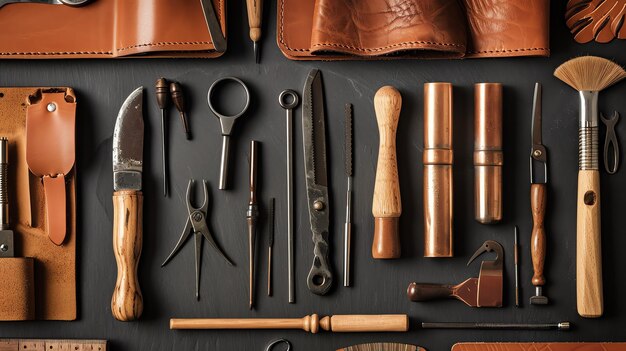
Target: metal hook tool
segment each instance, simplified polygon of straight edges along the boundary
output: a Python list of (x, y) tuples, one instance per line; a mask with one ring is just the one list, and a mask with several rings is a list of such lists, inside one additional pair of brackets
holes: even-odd
[[(615, 126), (619, 120), (619, 114), (616, 110), (610, 118), (605, 118), (604, 114), (600, 114), (600, 118), (606, 127), (606, 133), (604, 145), (604, 166), (607, 173), (611, 174), (615, 174), (617, 171), (619, 166), (620, 156), (619, 145), (615, 130)], [(609, 157), (610, 151), (611, 145), (613, 149), (613, 160), (612, 167), (609, 161)]]
[[(237, 78), (233, 77), (225, 77), (215, 81), (209, 88), (207, 98), (209, 107), (215, 116), (219, 119), (221, 128), (222, 138), (222, 148), (220, 170), (219, 190), (227, 189), (227, 177), (228, 173), (230, 137), (233, 127), (237, 119), (243, 115), (249, 107), (250, 99), (250, 94), (248, 88), (244, 82)], [(225, 115), (218, 112), (214, 105), (213, 96), (216, 89), (224, 81), (229, 81), (237, 83), (244, 89), (246, 97), (245, 105), (241, 111), (234, 115)]]

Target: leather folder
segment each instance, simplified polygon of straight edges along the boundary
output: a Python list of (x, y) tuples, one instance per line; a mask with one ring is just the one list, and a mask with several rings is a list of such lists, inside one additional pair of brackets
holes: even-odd
[[(0, 22), (2, 26), (0, 33), (0, 58), (42, 59), (51, 58), (111, 58), (134, 57), (216, 57), (223, 54), (215, 51), (203, 13), (200, 0), (92, 0), (83, 6), (77, 7), (30, 3), (12, 3), (0, 7)], [(226, 34), (226, 0), (213, 0), (214, 8), (221, 25), (222, 32)]]
[[(76, 292), (76, 200), (75, 192), (76, 184), (76, 170), (74, 166), (65, 176), (66, 202), (66, 214), (67, 218), (65, 239), (61, 245), (57, 245), (49, 239), (44, 188), (41, 180), (30, 173), (26, 158), (26, 123), (27, 109), (33, 105), (54, 99), (62, 99), (58, 104), (77, 101), (71, 88), (0, 88), (0, 135), (9, 138), (9, 205), (10, 227), (14, 231), (15, 249), (15, 256), (21, 258), (32, 258), (34, 262), (34, 300), (21, 292), (28, 291), (28, 286), (21, 285), (33, 283), (24, 279), (24, 269), (9, 269), (6, 273), (14, 276), (4, 277), (5, 281), (16, 282), (17, 285), (0, 284), (0, 296), (14, 296), (20, 301), (20, 306), (27, 306), (27, 311), (32, 311), (34, 306), (34, 314), (18, 311), (18, 306), (14, 306), (11, 312), (18, 315), (17, 319), (66, 320), (75, 320), (77, 315)], [(43, 99), (48, 96), (48, 100)]]
[(277, 0), (277, 44), (287, 58), (298, 60), (384, 59), (401, 58), (467, 58), (523, 56), (549, 56), (549, 0), (404, 0), (374, 0), (362, 1), (340, 0)]

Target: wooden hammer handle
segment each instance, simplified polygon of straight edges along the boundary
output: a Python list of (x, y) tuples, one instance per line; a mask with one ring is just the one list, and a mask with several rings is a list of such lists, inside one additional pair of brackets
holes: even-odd
[(118, 191), (113, 194), (114, 213), (113, 228), (113, 246), (117, 267), (117, 279), (111, 303), (112, 314), (118, 321), (131, 321), (139, 318), (143, 310), (143, 299), (139, 284), (137, 271), (142, 248), (142, 212), (143, 196), (140, 191)]
[(593, 318), (600, 317), (603, 313), (602, 261), (601, 252), (600, 193), (599, 170), (579, 170), (578, 177), (577, 216), (577, 247), (576, 264), (577, 308), (578, 312), (582, 317)]
[(546, 249), (546, 238), (544, 226), (544, 220), (546, 208), (547, 196), (547, 185), (544, 183), (532, 183), (530, 190), (531, 209), (533, 220), (533, 225), (531, 237), (531, 255), (534, 273), (532, 280), (532, 284), (535, 286), (541, 286), (545, 285), (544, 268)]
[(398, 90), (390, 86), (384, 86), (377, 91), (374, 98), (374, 103), (380, 138), (378, 159), (374, 192), (373, 199), (372, 212), (375, 219), (375, 230), (372, 248), (372, 257), (377, 258), (387, 259), (400, 257), (400, 243), (398, 229), (398, 221), (402, 212), (396, 152), (396, 134), (402, 102), (402, 98)]

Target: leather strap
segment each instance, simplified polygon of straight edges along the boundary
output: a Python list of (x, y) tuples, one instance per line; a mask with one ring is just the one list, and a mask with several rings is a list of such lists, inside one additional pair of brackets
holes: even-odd
[(59, 175), (55, 177), (44, 176), (43, 181), (46, 206), (46, 220), (49, 238), (55, 245), (61, 245), (65, 239), (66, 231), (66, 198), (65, 179), (64, 175)]

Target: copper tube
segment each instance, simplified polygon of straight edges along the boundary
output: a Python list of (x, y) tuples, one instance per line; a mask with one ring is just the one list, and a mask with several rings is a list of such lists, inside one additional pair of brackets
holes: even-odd
[(424, 151), (423, 155), (424, 171), (424, 257), (453, 257), (453, 201), (452, 168), (453, 160), (452, 137), (452, 85), (448, 83), (425, 83), (424, 88)]
[(502, 85), (498, 83), (480, 83), (475, 85), (475, 94), (474, 131), (475, 135), (474, 156), (475, 184), (474, 188), (475, 208), (475, 219), (482, 224), (496, 223), (502, 220), (502, 167), (503, 163), (502, 140)]

